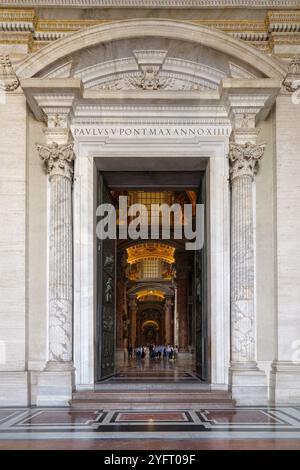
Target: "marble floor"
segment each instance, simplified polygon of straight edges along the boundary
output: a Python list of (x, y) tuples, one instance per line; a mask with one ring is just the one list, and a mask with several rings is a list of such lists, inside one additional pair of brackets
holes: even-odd
[[(208, 384), (202, 384), (192, 368), (183, 359), (176, 363), (165, 361), (124, 361), (120, 364), (116, 375), (98, 385), (100, 390), (107, 387), (107, 393), (119, 391), (119, 399), (112, 399), (112, 405), (107, 408), (92, 403), (87, 409), (85, 401), (69, 408), (0, 408), (0, 449), (51, 449), (160, 450), (233, 449), (300, 449), (300, 406), (272, 407), (246, 407), (222, 406), (220, 402), (216, 407), (205, 405), (195, 400), (188, 405), (188, 399), (180, 401), (185, 389), (201, 395), (201, 391), (207, 392)], [(160, 384), (163, 390), (157, 390), (162, 399), (156, 403), (134, 402), (127, 409), (121, 401), (122, 387), (132, 390), (145, 387), (153, 389)]]
[(118, 359), (116, 374), (106, 381), (100, 382), (103, 383), (166, 383), (199, 383), (201, 382), (196, 373), (193, 356), (190, 354), (186, 354), (175, 360), (170, 360), (166, 358), (156, 359), (151, 359), (147, 357), (143, 360), (133, 358), (128, 360), (127, 355)]
[(88, 410), (76, 410), (65, 408), (0, 408), (0, 449), (80, 448), (85, 449), (126, 449), (126, 443), (130, 442), (130, 449), (237, 449), (241, 448), (280, 449), (300, 449), (300, 407), (293, 406), (289, 407), (237, 407), (231, 410), (202, 408), (175, 410), (125, 410), (119, 409), (104, 411), (100, 409)]

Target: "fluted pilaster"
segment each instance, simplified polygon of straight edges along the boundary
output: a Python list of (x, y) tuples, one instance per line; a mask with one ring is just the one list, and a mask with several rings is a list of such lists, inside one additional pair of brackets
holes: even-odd
[(232, 191), (231, 236), (231, 358), (232, 366), (251, 369), (256, 367), (255, 356), (255, 322), (254, 299), (254, 252), (253, 229), (253, 181), (258, 168), (258, 163), (264, 153), (264, 145), (247, 144), (231, 144), (229, 156)]
[(72, 314), (73, 302), (72, 293), (73, 289), (72, 242), (72, 183), (74, 154), (72, 144), (60, 145), (55, 143), (49, 146), (37, 146), (41, 158), (44, 162), (46, 171), (49, 175), (50, 185), (50, 212), (49, 235), (49, 359), (46, 367), (53, 369), (70, 367), (72, 363)]

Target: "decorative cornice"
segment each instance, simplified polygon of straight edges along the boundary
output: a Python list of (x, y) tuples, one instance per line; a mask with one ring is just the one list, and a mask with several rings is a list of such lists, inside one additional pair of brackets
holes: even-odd
[(35, 10), (31, 9), (0, 9), (0, 30), (7, 31), (34, 31), (37, 23), (37, 19), (36, 15)]
[[(122, 17), (111, 19), (107, 18), (93, 19), (55, 19), (39, 18), (38, 13), (34, 9), (2, 8), (0, 12), (0, 32), (5, 35), (0, 37), (0, 44), (27, 44), (28, 51), (35, 51), (47, 44), (74, 32), (98, 25), (118, 21)], [(185, 20), (191, 23), (220, 30), (236, 38), (243, 40), (267, 53), (271, 52), (274, 45), (285, 45), (298, 43), (293, 36), (300, 31), (300, 10), (271, 10), (266, 13), (265, 19), (210, 19), (194, 17), (191, 21)], [(40, 2), (44, 5), (62, 6), (67, 5), (74, 6), (71, 1), (63, 0), (59, 2)], [(152, 8), (159, 8), (161, 2), (154, 0), (149, 1)], [(17, 39), (10, 34), (21, 34), (27, 32), (28, 36)], [(222, 8), (222, 3), (211, 0), (211, 4), (215, 4), (214, 6)], [(17, 5), (30, 6), (30, 2), (17, 2)], [(91, 1), (86, 0), (83, 7), (93, 6)], [(38, 2), (33, 1), (31, 6), (38, 6)], [(94, 0), (95, 6), (99, 6), (99, 1)], [(203, 1), (199, 7), (205, 6)], [(10, 4), (2, 2), (2, 6)], [(186, 7), (187, 1), (182, 0)], [(135, 2), (129, 2), (133, 7)], [(229, 3), (235, 4), (233, 0)], [(279, 1), (276, 6), (280, 5)]]
[(54, 176), (61, 176), (71, 180), (73, 179), (73, 162), (75, 158), (73, 148), (73, 143), (61, 145), (59, 145), (55, 142), (48, 146), (42, 145), (36, 145), (40, 157), (44, 163), (46, 171), (49, 175), (50, 180)]
[(272, 32), (294, 32), (300, 30), (300, 10), (284, 11), (278, 10), (280, 11), (269, 11), (267, 17), (266, 23), (269, 31)]
[[(18, 6), (23, 7), (27, 6), (34, 7), (40, 6), (47, 7), (53, 6), (64, 7), (68, 6), (77, 7), (120, 8), (195, 8), (195, 9), (224, 7), (235, 8), (249, 8), (249, 0), (84, 0), (84, 2), (81, 0), (24, 0), (20, 1), (16, 0), (2, 0), (2, 5), (7, 6)], [(296, 8), (300, 6), (298, 0), (251, 0), (251, 8)]]
[(253, 179), (256, 174), (258, 170), (259, 162), (263, 155), (265, 148), (265, 144), (255, 145), (248, 142), (243, 144), (230, 143), (229, 152), (230, 175), (231, 181), (238, 177), (243, 177), (245, 176), (250, 177)]

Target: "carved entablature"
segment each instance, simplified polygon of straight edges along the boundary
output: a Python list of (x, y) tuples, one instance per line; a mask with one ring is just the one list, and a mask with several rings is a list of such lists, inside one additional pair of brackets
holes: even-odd
[(230, 175), (231, 181), (238, 177), (248, 176), (249, 177), (254, 178), (258, 170), (259, 162), (263, 155), (265, 148), (265, 144), (255, 145), (248, 142), (243, 144), (230, 143), (229, 153)]
[(8, 92), (12, 92), (16, 90), (19, 86), (19, 81), (15, 73), (10, 59), (8, 55), (0, 55), (0, 93), (1, 91)]
[(68, 144), (64, 145), (59, 145), (55, 142), (48, 146), (42, 145), (36, 145), (40, 157), (44, 163), (46, 171), (49, 175), (49, 178), (56, 176), (62, 176), (71, 180), (73, 179), (73, 165), (75, 156), (73, 149), (73, 143)]
[[(89, 7), (116, 8), (185, 8), (189, 7), (192, 8), (201, 9), (209, 7), (217, 8), (218, 7), (236, 7), (236, 8), (248, 6), (248, 2), (245, 0), (100, 0), (85, 0), (84, 6)], [(298, 6), (297, 0), (252, 0), (251, 5), (252, 8), (270, 8), (274, 7), (278, 8), (282, 7), (287, 8), (297, 8)], [(76, 7), (83, 6), (82, 0), (51, 0), (51, 6), (67, 7), (68, 6)], [(44, 0), (28, 0), (25, 5), (32, 6), (40, 6), (44, 7), (47, 2)], [(19, 0), (2, 0), (3, 5), (12, 6), (23, 6), (23, 2)]]

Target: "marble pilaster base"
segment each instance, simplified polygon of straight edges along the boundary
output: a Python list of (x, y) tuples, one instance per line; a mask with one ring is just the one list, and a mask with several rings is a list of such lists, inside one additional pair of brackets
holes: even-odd
[(253, 405), (258, 406), (268, 404), (268, 395), (267, 378), (265, 372), (258, 369), (236, 369), (230, 368), (230, 382), (232, 393), (232, 399), (235, 400), (236, 405)]
[(73, 366), (69, 364), (61, 367), (59, 366), (55, 369), (54, 363), (48, 363), (45, 370), (40, 373), (37, 381), (36, 396), (36, 406), (69, 406), (75, 384), (74, 370), (75, 371)]
[(272, 403), (277, 404), (300, 404), (300, 363), (294, 363), (291, 361), (277, 361), (273, 363), (272, 368), (270, 375), (270, 399)]
[(28, 406), (29, 402), (28, 389), (28, 371), (0, 371), (0, 406)]

